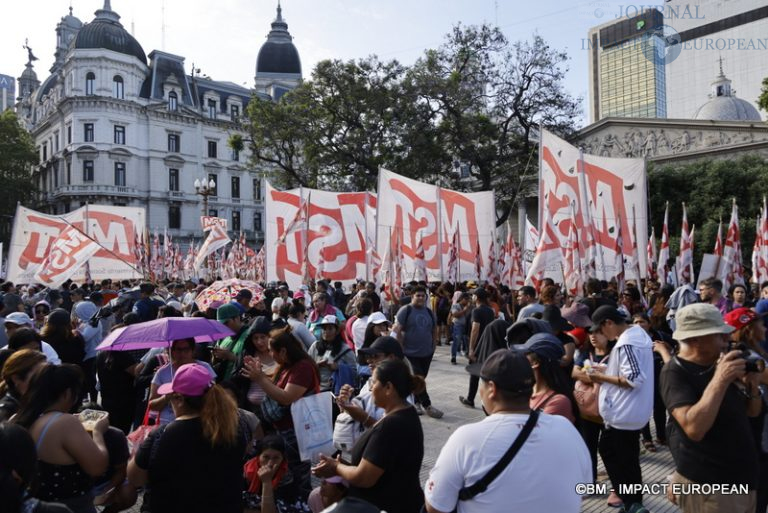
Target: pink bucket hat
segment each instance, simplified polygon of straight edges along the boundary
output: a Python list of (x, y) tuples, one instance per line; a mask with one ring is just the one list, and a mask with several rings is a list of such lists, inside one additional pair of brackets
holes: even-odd
[(172, 393), (178, 393), (185, 396), (202, 396), (213, 384), (213, 378), (207, 368), (197, 363), (191, 363), (180, 366), (175, 374), (171, 383), (167, 383), (158, 387), (157, 392), (161, 395), (166, 395)]

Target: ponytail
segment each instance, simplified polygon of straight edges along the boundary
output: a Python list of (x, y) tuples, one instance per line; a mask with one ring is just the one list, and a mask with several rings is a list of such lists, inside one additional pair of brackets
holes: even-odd
[(238, 418), (238, 407), (231, 395), (220, 385), (214, 385), (202, 396), (183, 396), (187, 406), (199, 412), (205, 438), (210, 441), (212, 446), (232, 446), (236, 441), (239, 423)]

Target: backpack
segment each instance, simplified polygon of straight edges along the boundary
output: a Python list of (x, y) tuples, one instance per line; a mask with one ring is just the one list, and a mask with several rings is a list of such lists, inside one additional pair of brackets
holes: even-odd
[[(409, 303), (406, 307), (406, 312), (404, 322), (402, 326), (405, 330), (411, 312), (414, 307)], [(433, 331), (435, 327), (435, 316), (431, 309), (425, 306), (426, 310), (429, 312), (432, 325)]]

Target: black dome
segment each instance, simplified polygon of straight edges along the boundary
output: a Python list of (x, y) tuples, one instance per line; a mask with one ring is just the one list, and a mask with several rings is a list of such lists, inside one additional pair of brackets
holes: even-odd
[(79, 31), (75, 40), (74, 48), (79, 49), (107, 49), (120, 53), (134, 56), (146, 65), (146, 56), (144, 51), (138, 42), (131, 34), (127, 32), (119, 22), (112, 20), (98, 17), (92, 22), (84, 25)]
[(265, 73), (301, 74), (301, 65), (299, 55), (295, 46), (291, 43), (279, 43), (267, 41), (261, 48), (258, 55), (256, 73)]

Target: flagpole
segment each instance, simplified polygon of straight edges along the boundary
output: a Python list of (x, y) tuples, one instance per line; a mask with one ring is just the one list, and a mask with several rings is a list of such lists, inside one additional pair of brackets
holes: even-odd
[(463, 281), (461, 278), (461, 263), (462, 259), (461, 254), (461, 234), (459, 229), (457, 225), (456, 231), (458, 235), (457, 238), (457, 256), (458, 254), (457, 263), (457, 283), (461, 283)]
[(370, 271), (370, 260), (371, 256), (368, 250), (369, 237), (368, 228), (368, 214), (369, 198), (369, 194), (366, 190), (365, 194), (364, 209), (365, 235), (365, 281), (373, 281), (369, 279)]
[[(443, 243), (442, 222), (442, 187), (437, 187), (437, 213), (438, 217), (437, 222), (437, 252), (436, 252), (440, 268), (440, 282), (444, 281)], [(426, 254), (425, 257), (425, 267), (426, 281), (429, 282), (428, 273), (426, 270)]]

